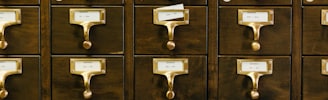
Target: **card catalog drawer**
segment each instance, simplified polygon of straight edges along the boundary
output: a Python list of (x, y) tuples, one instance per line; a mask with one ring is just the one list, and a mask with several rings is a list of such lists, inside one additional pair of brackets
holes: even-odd
[(106, 5), (111, 4), (123, 4), (124, 1), (122, 0), (51, 0), (51, 3), (54, 4), (58, 5), (61, 4), (78, 4), (93, 5), (101, 5), (108, 4)]
[[(253, 83), (250, 77), (246, 75), (238, 74), (237, 67), (238, 64), (237, 61), (244, 60), (245, 62), (250, 61), (255, 62), (261, 62), (262, 60), (266, 61), (269, 60), (272, 67), (272, 73), (268, 75), (264, 75), (260, 77), (257, 86), (258, 91), (259, 95), (259, 100), (290, 100), (290, 95), (291, 65), (291, 61), (290, 57), (263, 57), (241, 56), (237, 57), (233, 56), (229, 57), (228, 55), (223, 57), (219, 57), (219, 81), (218, 79), (219, 99), (222, 100), (251, 100), (251, 93), (253, 87), (252, 84)], [(243, 64), (240, 66), (247, 68), (247, 62), (244, 66)], [(252, 69), (251, 67), (247, 69)]]
[(0, 3), (0, 5), (36, 5), (40, 3), (38, 2), (42, 0), (1, 0)]
[(186, 5), (205, 5), (207, 4), (207, 0), (156, 0), (158, 1), (150, 0), (135, 0), (135, 4), (144, 4), (151, 5), (166, 4), (164, 5), (173, 4), (182, 3)]
[(187, 60), (188, 70), (187, 68), (188, 73), (185, 73), (181, 75), (176, 75), (174, 79), (173, 86), (173, 90), (175, 94), (174, 99), (181, 100), (206, 100), (207, 96), (206, 92), (207, 90), (207, 64), (206, 56), (179, 56), (176, 58), (168, 58), (168, 56), (151, 56), (153, 57), (145, 56), (136, 56), (135, 59), (135, 100), (144, 100), (146, 97), (150, 100), (167, 100), (166, 94), (168, 90), (168, 82), (166, 77), (162, 75), (153, 73), (153, 69), (154, 59), (166, 59), (163, 61), (170, 59), (182, 59)]
[[(255, 8), (249, 7), (240, 8), (230, 7), (223, 7), (219, 9), (220, 16), (219, 21), (219, 54), (240, 54), (263, 55), (289, 55), (291, 52), (291, 8), (286, 7), (272, 8), (265, 8), (259, 7)], [(245, 14), (239, 16), (240, 17), (250, 16), (252, 18), (246, 19), (250, 21), (256, 17), (261, 18), (270, 19), (270, 15), (262, 16), (261, 13), (267, 13), (268, 10), (272, 18), (272, 24), (270, 25), (264, 26), (258, 31), (258, 35), (256, 35), (252, 28), (249, 26), (239, 24), (238, 20), (238, 12), (244, 10)], [(252, 44), (258, 42), (258, 46), (257, 50), (254, 50), (254, 47), (257, 47)], [(258, 36), (257, 41), (254, 37)]]
[(327, 5), (328, 3), (328, 1), (324, 0), (302, 0), (304, 5)]
[[(89, 60), (87, 59), (95, 59), (96, 58), (77, 57), (53, 57), (52, 60), (52, 99), (55, 100), (68, 100), (66, 99), (75, 100), (80, 100), (84, 99), (83, 91), (84, 92), (85, 91), (84, 80), (81, 75), (76, 75), (71, 73), (70, 63), (71, 59), (83, 59), (87, 61)], [(105, 63), (105, 73), (100, 75), (96, 75), (92, 77), (91, 78), (89, 83), (92, 94), (91, 99), (94, 100), (103, 100), (107, 99), (114, 100), (123, 100), (124, 98), (124, 87), (123, 89), (124, 76), (123, 57), (96, 57), (97, 60), (98, 59), (103, 59), (105, 60), (104, 65)]]
[(161, 25), (157, 25), (153, 23), (153, 10), (159, 7), (136, 7), (135, 10), (135, 48), (135, 54), (169, 54), (173, 52), (175, 54), (207, 54), (207, 27), (206, 29), (207, 23), (207, 7), (185, 7), (185, 9), (189, 9), (189, 24), (185, 25), (177, 26), (174, 30), (174, 35), (175, 49), (170, 51), (167, 47), (168, 40), (169, 40), (167, 28)]
[(292, 0), (219, 0), (220, 5), (248, 5), (246, 6), (255, 5), (292, 5)]
[[(105, 10), (104, 14), (105, 18), (104, 18), (103, 24), (97, 25), (92, 26), (88, 32), (89, 32), (88, 38), (92, 44), (91, 48), (88, 49), (84, 48), (84, 43), (86, 36), (83, 29), (82, 25), (74, 24), (70, 23), (70, 13), (70, 9), (75, 9), (75, 11), (82, 10), (80, 15), (82, 15), (86, 17), (93, 13), (94, 8), (67, 8), (66, 7), (60, 8), (54, 7), (56, 8), (52, 8), (52, 31), (51, 35), (52, 41), (52, 53), (57, 54), (123, 54), (123, 7), (119, 7), (95, 8), (96, 9), (103, 9)], [(83, 13), (90, 11), (92, 13), (83, 14)]]

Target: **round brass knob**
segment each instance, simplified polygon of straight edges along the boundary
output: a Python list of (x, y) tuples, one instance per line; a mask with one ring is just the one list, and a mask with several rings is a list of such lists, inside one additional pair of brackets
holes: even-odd
[(83, 43), (83, 47), (86, 49), (90, 49), (92, 45), (91, 41), (84, 41)]
[(174, 98), (175, 94), (173, 91), (168, 91), (167, 90), (166, 97), (171, 100), (172, 99)]
[(89, 90), (85, 90), (83, 93), (84, 98), (86, 99), (90, 99), (92, 96), (92, 92)]
[(259, 92), (255, 90), (252, 90), (250, 94), (251, 94), (251, 98), (254, 99), (259, 99)]
[(252, 50), (255, 51), (261, 50), (260, 49), (260, 44), (257, 42), (252, 42), (251, 47), (252, 45)]
[(170, 51), (171, 50), (175, 49), (175, 45), (174, 41), (168, 41), (167, 43), (167, 47)]

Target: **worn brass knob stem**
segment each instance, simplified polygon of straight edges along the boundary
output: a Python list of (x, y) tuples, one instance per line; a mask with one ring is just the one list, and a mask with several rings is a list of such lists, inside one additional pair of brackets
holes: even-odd
[(172, 99), (175, 97), (175, 94), (173, 90), (174, 79), (175, 75), (172, 73), (166, 73), (165, 75), (168, 81), (168, 90), (166, 94), (166, 97), (171, 100)]
[(3, 23), (4, 24), (0, 24), (0, 33), (1, 31), (0, 36), (0, 49), (6, 49), (6, 48), (8, 45), (7, 41), (5, 40), (5, 36), (4, 32), (6, 27), (7, 27), (7, 25)]
[(90, 82), (92, 75), (88, 73), (82, 73), (83, 80), (84, 84), (85, 90), (83, 93), (84, 98), (86, 99), (90, 99), (92, 96), (92, 92), (90, 88)]
[(92, 42), (90, 40), (90, 32), (89, 32), (91, 27), (95, 24), (93, 24), (88, 22), (83, 22), (85, 23), (82, 23), (83, 30), (84, 32), (83, 37), (84, 35), (83, 47), (86, 49), (90, 49), (92, 46)]
[(168, 35), (169, 41), (167, 43), (167, 48), (170, 50), (174, 50), (176, 45), (175, 44), (174, 40), (173, 42), (174, 38), (174, 30), (177, 25), (174, 23), (169, 22), (164, 25), (166, 26), (168, 31)]
[(251, 25), (252, 30), (253, 28), (254, 38), (254, 42), (252, 42), (251, 46), (253, 51), (259, 51), (261, 47), (260, 43), (259, 42), (260, 34), (260, 30), (263, 25), (257, 24), (253, 24), (255, 25)]
[(251, 78), (253, 87), (251, 92), (250, 93), (251, 97), (253, 100), (258, 99), (260, 95), (258, 91), (258, 87), (259, 79), (262, 75), (263, 74), (256, 73), (252, 72), (254, 73), (250, 73), (248, 76)]

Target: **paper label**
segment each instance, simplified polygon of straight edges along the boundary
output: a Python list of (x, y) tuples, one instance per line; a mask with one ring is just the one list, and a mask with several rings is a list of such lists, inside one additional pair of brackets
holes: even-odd
[(328, 72), (328, 62), (326, 62), (326, 67), (325, 65), (326, 68), (326, 72)]
[(99, 61), (75, 61), (75, 71), (101, 71), (101, 62)]
[(160, 61), (156, 64), (158, 64), (158, 71), (184, 71), (184, 66), (183, 61)]
[[(181, 11), (177, 11), (179, 12), (158, 12), (158, 20), (160, 21), (169, 20), (182, 18), (184, 17), (184, 13)], [(178, 5), (167, 6), (159, 8), (156, 9), (179, 9), (183, 10), (184, 9), (184, 5), (182, 4), (176, 4)]]
[(16, 71), (17, 69), (17, 62), (15, 61), (0, 61), (0, 71)]
[(74, 12), (74, 20), (77, 21), (101, 21), (100, 17), (101, 15), (100, 11), (78, 11)]
[(242, 17), (244, 18), (242, 18), (243, 20), (241, 21), (246, 22), (266, 22), (270, 21), (268, 19), (269, 13), (267, 12), (243, 12)]
[(16, 21), (16, 12), (14, 11), (5, 11), (1, 12), (0, 10), (0, 21)]
[(328, 21), (328, 12), (326, 12), (326, 19), (325, 19), (327, 23)]
[(267, 66), (267, 62), (242, 62), (242, 66), (241, 64), (242, 68), (240, 69), (244, 72), (267, 72), (268, 71)]

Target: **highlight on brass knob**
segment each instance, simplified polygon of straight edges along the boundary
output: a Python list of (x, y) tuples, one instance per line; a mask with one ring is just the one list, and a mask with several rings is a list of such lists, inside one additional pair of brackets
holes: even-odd
[(186, 58), (153, 58), (153, 73), (155, 74), (164, 75), (166, 77), (168, 85), (168, 89), (166, 93), (166, 96), (168, 100), (174, 99), (175, 95), (175, 92), (173, 90), (174, 84), (174, 80), (175, 76), (184, 74), (188, 74), (188, 59)]
[(313, 2), (315, 0), (305, 0), (308, 2)]
[[(170, 50), (174, 50), (176, 46), (175, 42), (174, 41), (174, 31), (175, 27), (181, 25), (185, 25), (189, 24), (189, 9), (154, 9), (153, 12), (153, 23), (157, 25), (162, 25), (166, 26), (166, 27), (168, 31), (168, 39), (169, 37), (167, 44), (167, 48)], [(183, 16), (183, 21), (171, 21), (163, 20), (159, 20), (159, 13), (163, 13), (161, 12), (183, 12), (184, 18)]]
[(22, 59), (20, 58), (0, 58), (0, 98), (1, 100), (7, 97), (9, 93), (8, 92), (5, 88), (5, 81), (8, 76), (15, 74), (21, 74), (22, 72)]
[(237, 74), (244, 75), (248, 76), (251, 80), (252, 82), (252, 90), (250, 91), (250, 95), (251, 99), (259, 99), (260, 97), (260, 93), (258, 92), (259, 86), (259, 80), (261, 76), (265, 75), (272, 74), (273, 65), (272, 64), (272, 59), (237, 59)]
[(83, 79), (83, 82), (85, 89), (83, 93), (83, 97), (86, 99), (88, 99), (92, 98), (92, 93), (90, 85), (90, 81), (92, 77), (92, 76), (104, 74), (106, 73), (106, 62), (105, 64), (106, 59), (102, 58), (71, 58), (70, 61), (70, 70), (71, 74), (81, 75)]
[(254, 35), (253, 42), (251, 43), (251, 47), (253, 51), (259, 51), (261, 47), (261, 44), (259, 43), (260, 35), (260, 30), (263, 26), (272, 25), (274, 24), (274, 13), (273, 9), (238, 9), (238, 24), (248, 26), (252, 28)]
[(90, 49), (92, 46), (92, 42), (90, 40), (90, 30), (92, 26), (96, 25), (105, 24), (105, 9), (97, 8), (73, 8), (75, 9), (70, 9), (70, 24), (75, 24), (79, 25), (83, 27), (83, 32), (84, 40), (82, 44), (83, 48), (88, 49)]
[(18, 24), (21, 24), (21, 10), (19, 9), (0, 9), (0, 21), (1, 19), (0, 24), (0, 49), (6, 49), (8, 45), (7, 41), (5, 39), (5, 29), (6, 27)]

